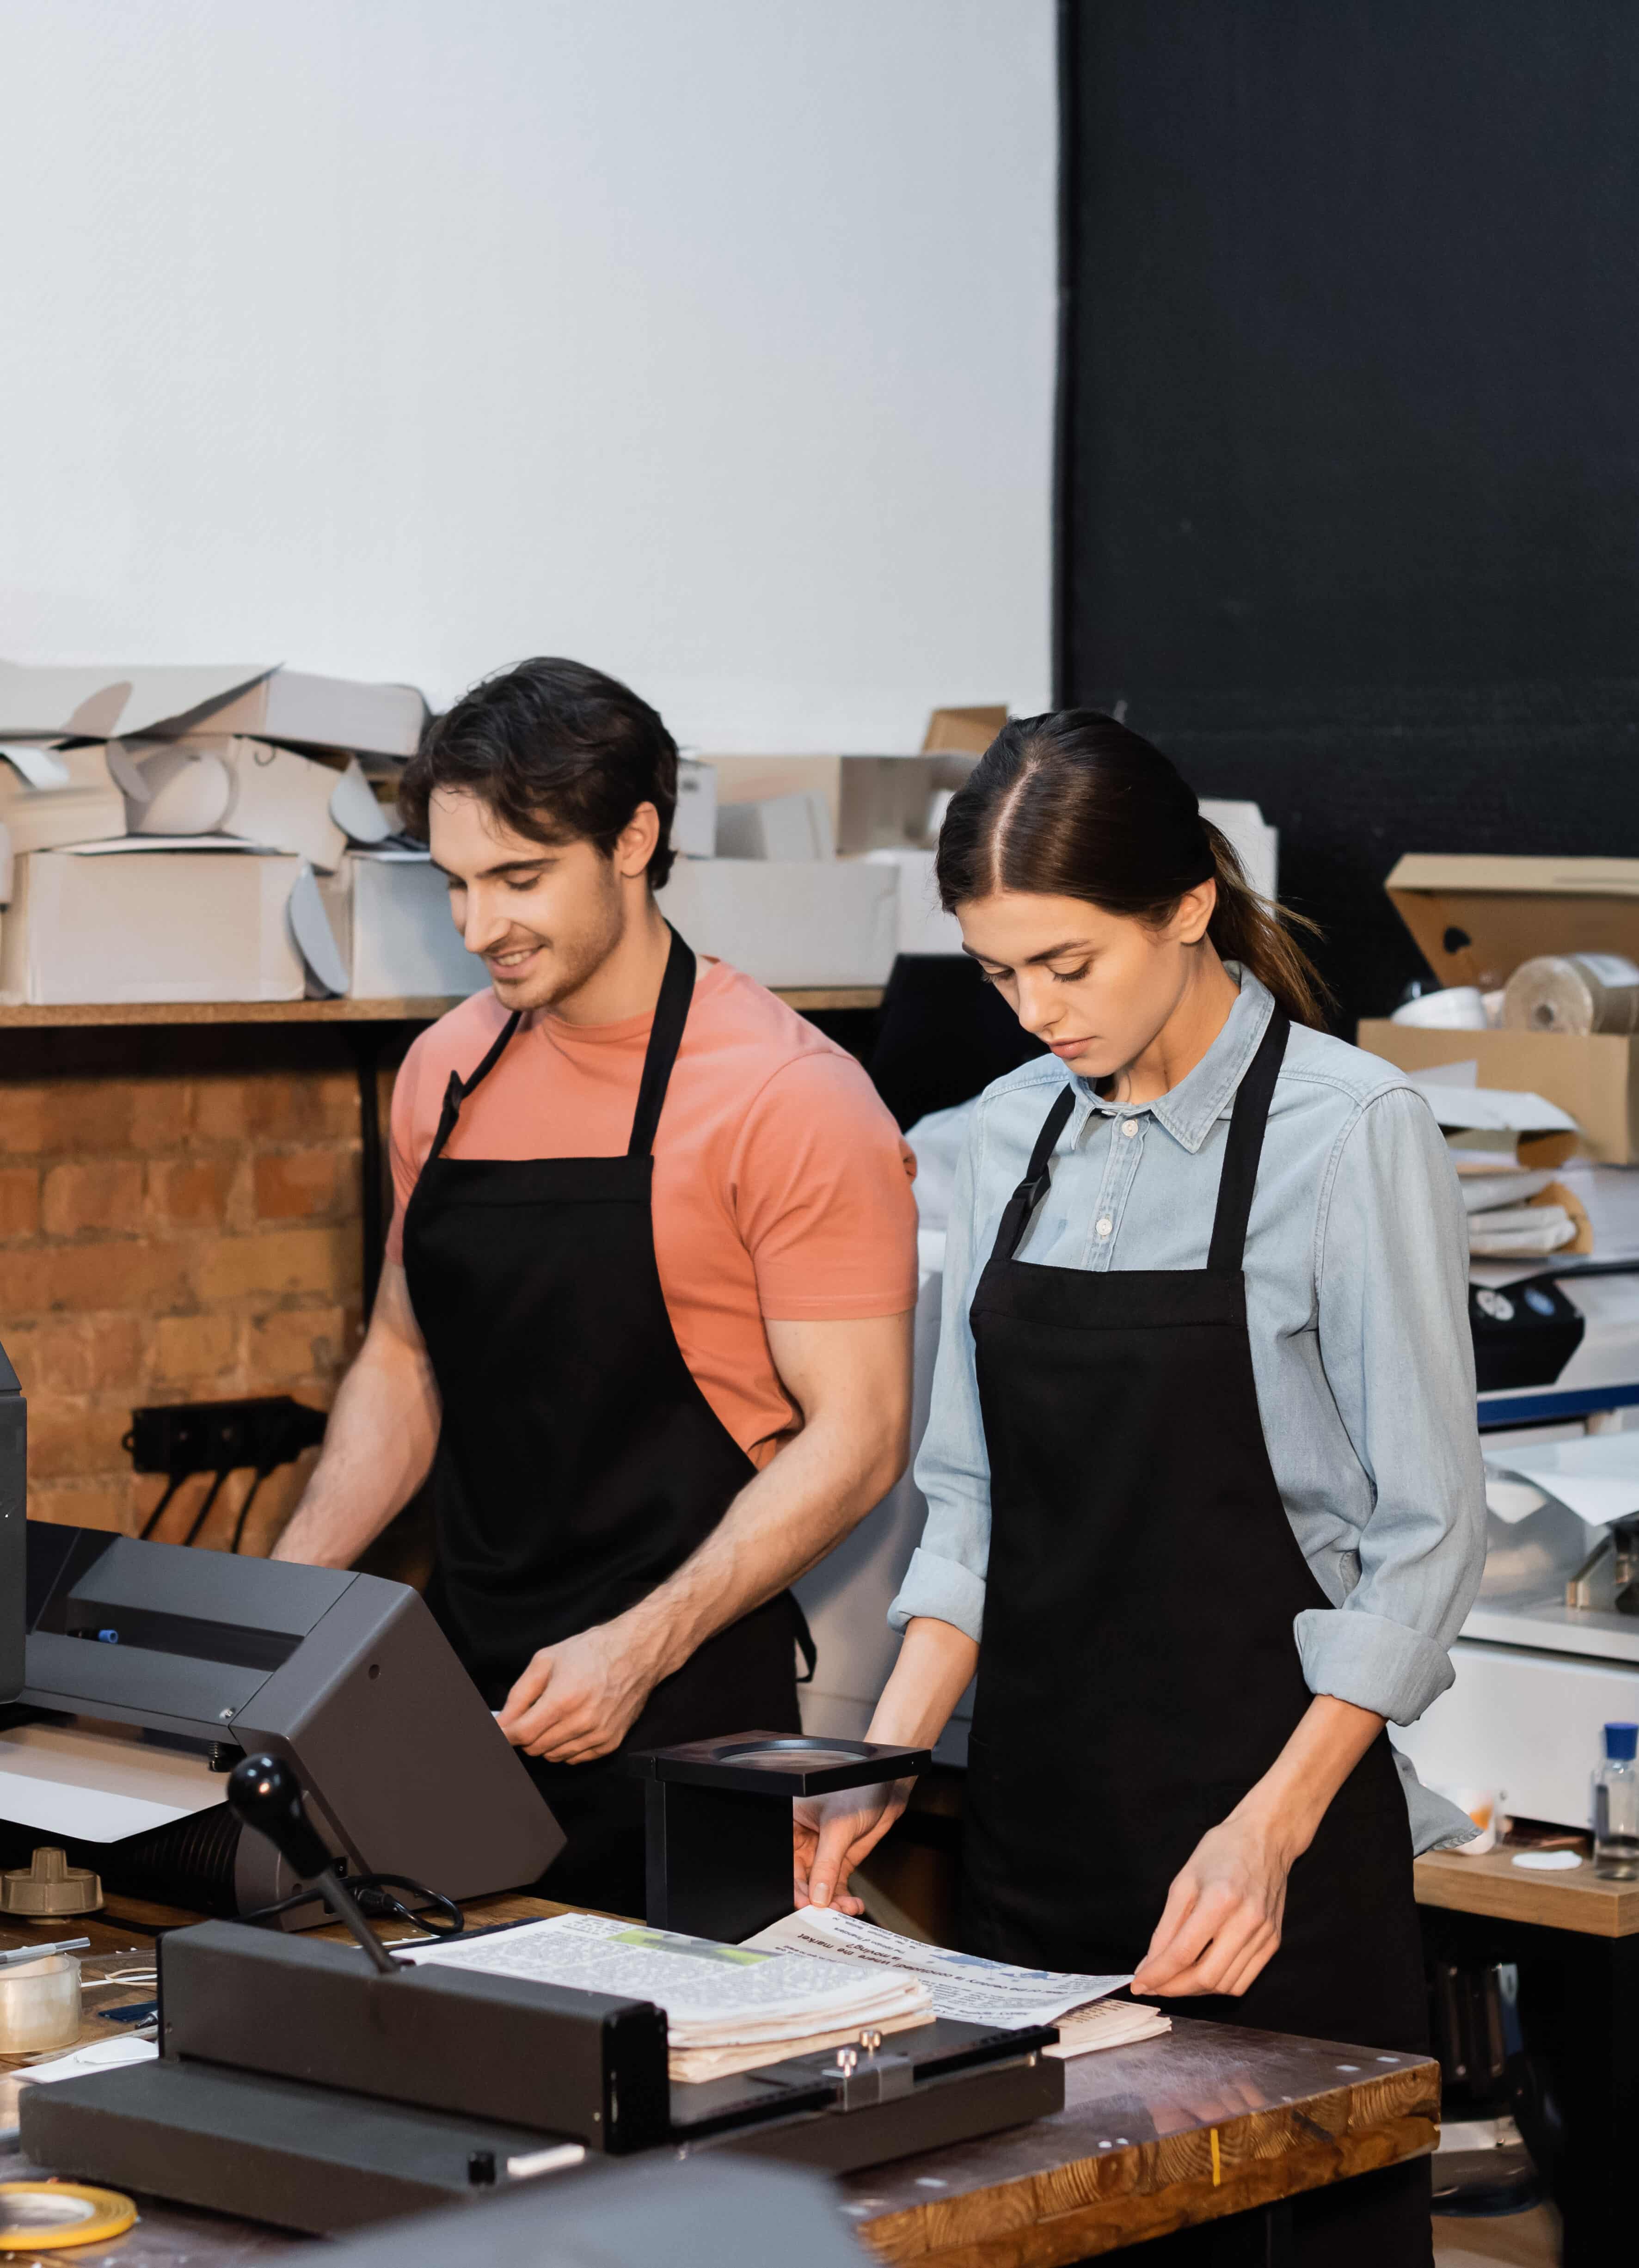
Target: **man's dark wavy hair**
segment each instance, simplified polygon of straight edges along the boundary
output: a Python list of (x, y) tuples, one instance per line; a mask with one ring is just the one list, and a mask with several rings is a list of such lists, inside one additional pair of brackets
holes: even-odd
[(474, 792), (511, 830), (543, 844), (587, 839), (609, 857), (619, 835), (645, 800), (655, 805), (661, 837), (647, 870), (651, 887), (664, 886), (673, 862), (671, 831), (676, 798), (678, 755), (676, 742), (655, 711), (619, 681), (586, 665), (559, 658), (535, 658), (478, 684), (429, 724), (402, 777), (397, 804), (406, 831), (425, 841), (431, 798), (442, 788)]

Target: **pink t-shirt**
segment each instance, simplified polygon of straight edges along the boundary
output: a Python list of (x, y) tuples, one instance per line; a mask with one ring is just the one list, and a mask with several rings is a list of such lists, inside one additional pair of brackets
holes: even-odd
[[(718, 1417), (756, 1463), (764, 1464), (800, 1418), (773, 1366), (763, 1322), (866, 1318), (906, 1312), (917, 1300), (914, 1160), (860, 1064), (768, 990), (728, 964), (704, 959), (654, 1142), (654, 1246), (668, 1313), (686, 1364)], [(463, 1106), (447, 1156), (505, 1160), (624, 1154), (652, 1019), (578, 1027), (543, 1010), (526, 1016), (493, 1071)], [(401, 1260), (403, 1211), (433, 1140), (450, 1071), (470, 1078), (504, 1025), (507, 1013), (489, 990), (454, 1008), (414, 1042), (395, 1080), (391, 1116), (391, 1162), (396, 1199), (388, 1257)]]

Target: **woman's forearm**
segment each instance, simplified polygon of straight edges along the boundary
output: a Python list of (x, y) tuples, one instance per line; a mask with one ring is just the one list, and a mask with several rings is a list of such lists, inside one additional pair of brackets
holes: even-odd
[(951, 1624), (928, 1616), (916, 1616), (907, 1624), (896, 1665), (874, 1712), (867, 1737), (875, 1743), (930, 1749), (941, 1734), (956, 1704), (976, 1672), (978, 1656), (978, 1643)]
[(1314, 1697), (1274, 1764), (1252, 1787), (1231, 1816), (1254, 1819), (1274, 1835), (1288, 1864), (1307, 1849), (1334, 1797), (1386, 1722), (1382, 1716), (1328, 1695)]

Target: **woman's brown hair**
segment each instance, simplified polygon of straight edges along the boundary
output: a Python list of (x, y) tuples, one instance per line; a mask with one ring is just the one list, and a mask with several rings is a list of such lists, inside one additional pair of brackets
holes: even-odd
[(1207, 932), (1222, 960), (1237, 961), (1260, 980), (1294, 1021), (1324, 1028), (1329, 996), (1315, 968), (1289, 930), (1315, 926), (1255, 893), (1228, 837), (1200, 814), (1198, 799), (1164, 754), (1114, 718), (1092, 710), (1068, 710), (1008, 722), (951, 800), (939, 837), (935, 875), (945, 910), (1005, 889), (1077, 898), (1113, 914), (1156, 922), (1166, 920), (1185, 893), (1212, 878), (1218, 898)]

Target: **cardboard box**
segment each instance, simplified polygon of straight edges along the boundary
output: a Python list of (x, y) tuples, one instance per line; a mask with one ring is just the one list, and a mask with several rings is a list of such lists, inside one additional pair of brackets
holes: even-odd
[(179, 731), (198, 712), (225, 701), (267, 675), (273, 665), (221, 665), (214, 666), (42, 666), (0, 662), (0, 738), (107, 740), (143, 735), (162, 725)]
[(238, 734), (301, 746), (401, 758), (413, 755), (426, 718), (425, 701), (415, 688), (325, 678), (269, 664), (170, 667), (117, 666), (45, 667), (0, 662), (0, 738), (103, 740)]
[(331, 922), (348, 997), (375, 999), (465, 998), (487, 988), (490, 979), (483, 961), (467, 952), (451, 917), (447, 883), (425, 854), (395, 849), (348, 852), (335, 874), (321, 879), (319, 891)]
[(935, 853), (931, 850), (904, 848), (866, 852), (866, 862), (894, 865), (899, 874), (897, 951), (902, 954), (958, 956), (963, 952), (961, 928), (955, 916), (943, 911), (939, 902), (934, 873)]
[(1202, 799), (1200, 806), (1201, 816), (1222, 831), (1239, 857), (1249, 882), (1260, 895), (1273, 902), (1278, 895), (1278, 830), (1266, 822), (1257, 802)]
[(1629, 1037), (1609, 1035), (1576, 1035), (1485, 1030), (1446, 1030), (1395, 1023), (1386, 1019), (1367, 1019), (1358, 1026), (1357, 1044), (1410, 1074), (1458, 1063), (1475, 1062), (1481, 1086), (1536, 1094), (1556, 1104), (1576, 1121), (1587, 1154), (1601, 1163), (1625, 1166), (1639, 1161), (1639, 1044)]
[(301, 747), (403, 759), (414, 755), (427, 718), (426, 703), (417, 688), (327, 678), (281, 667), (194, 717), (186, 728), (189, 736), (229, 734)]
[(772, 988), (882, 984), (890, 975), (897, 943), (898, 872), (894, 865), (848, 860), (776, 863), (752, 858), (679, 861), (658, 901), (664, 914), (697, 953), (720, 957)]
[(1005, 704), (983, 706), (941, 708), (932, 711), (923, 741), (923, 754), (947, 753), (964, 754), (976, 758), (984, 755), (1008, 721), (1008, 712)]
[(829, 801), (818, 790), (808, 790), (756, 800), (722, 805), (717, 814), (715, 852), (718, 857), (761, 858), (779, 861), (831, 860), (837, 852)]
[[(1384, 887), (1441, 983), (1496, 990), (1521, 962), (1540, 954), (1586, 951), (1620, 953), (1639, 960), (1639, 859), (1505, 858), (1417, 854), (1400, 858)], [(1639, 1162), (1639, 1041), (1625, 1035), (1436, 1029), (1375, 1019), (1360, 1023), (1357, 1043), (1408, 1071), (1473, 1060), (1480, 1086), (1539, 1094), (1576, 1119), (1587, 1153), (1600, 1162), (1619, 1166)]]
[(1443, 985), (1473, 985), (1484, 991), (1500, 989), (1520, 963), (1539, 955), (1588, 952), (1620, 953), (1639, 961), (1639, 859), (1513, 858), (1412, 854), (1399, 859), (1384, 885), (1391, 900)]
[(18, 859), (12, 902), (0, 926), (0, 999), (20, 1005), (123, 1004), (160, 1001), (284, 1001), (302, 998), (306, 972), (285, 916), (299, 860), (246, 849), (151, 850), (123, 841), (107, 847), (37, 851)]
[(8, 830), (17, 854), (51, 850), (70, 844), (125, 836), (127, 830), (126, 803), (110, 770), (106, 745), (54, 750), (18, 751), (18, 756), (44, 784), (32, 784), (14, 762), (0, 762), (0, 821)]
[(672, 829), (672, 847), (680, 857), (714, 857), (717, 803), (717, 780), (712, 764), (683, 758), (678, 765), (677, 799)]

